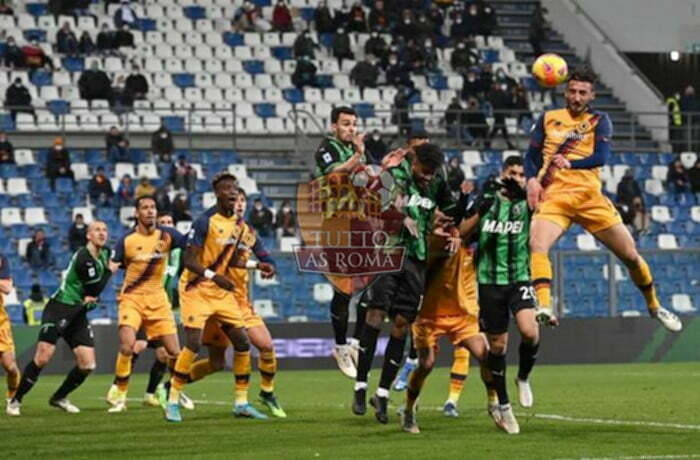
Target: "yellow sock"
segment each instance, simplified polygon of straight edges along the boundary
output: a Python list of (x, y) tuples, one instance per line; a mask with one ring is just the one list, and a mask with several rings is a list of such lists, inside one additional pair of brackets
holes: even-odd
[(552, 267), (547, 253), (537, 253), (533, 252), (530, 259), (531, 275), (533, 281), (533, 285), (536, 293), (538, 304), (541, 308), (552, 308), (551, 301), (551, 293)]
[(202, 359), (193, 363), (190, 369), (189, 378), (189, 383), (195, 382), (202, 379), (208, 375), (214, 372), (214, 370), (211, 365), (209, 359)]
[(123, 355), (120, 351), (117, 356), (115, 367), (115, 382), (120, 392), (126, 392), (128, 389), (129, 380), (132, 369), (132, 356)]
[(240, 405), (248, 403), (248, 391), (250, 383), (251, 363), (250, 351), (239, 352), (234, 350), (234, 359), (233, 370), (235, 379), (234, 394), (234, 401), (235, 405)]
[(17, 391), (19, 385), (20, 379), (20, 373), (21, 372), (17, 371), (13, 373), (8, 373), (6, 377), (7, 383), (7, 398), (10, 399), (14, 397)]
[(260, 387), (262, 391), (269, 393), (274, 392), (274, 379), (277, 368), (276, 356), (273, 348), (273, 350), (265, 352), (261, 352), (258, 361), (258, 368), (261, 375), (261, 380)]
[(631, 278), (644, 297), (648, 308), (651, 311), (656, 311), (660, 307), (660, 303), (656, 295), (655, 288), (653, 284), (653, 277), (650, 269), (647, 263), (640, 255), (638, 265), (635, 267), (628, 267), (629, 273)]
[(470, 353), (466, 348), (460, 347), (455, 347), (454, 352), (453, 363), (450, 374), (450, 383), (448, 400), (456, 405), (459, 400), (464, 384), (469, 372), (469, 361)]
[(184, 347), (178, 356), (173, 371), (173, 375), (171, 379), (171, 385), (169, 393), (169, 403), (178, 403), (179, 401), (180, 392), (187, 382), (189, 378), (190, 370), (197, 354), (186, 347)]

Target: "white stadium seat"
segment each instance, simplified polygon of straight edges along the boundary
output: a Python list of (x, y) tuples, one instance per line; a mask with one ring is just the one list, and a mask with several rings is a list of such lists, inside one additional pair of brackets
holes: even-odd
[(181, 233), (186, 235), (190, 230), (192, 226), (192, 222), (190, 221), (179, 221), (176, 225), (176, 229)]
[(90, 174), (88, 165), (85, 163), (71, 163), (71, 170), (73, 171), (74, 175), (76, 181), (85, 180), (89, 180), (93, 177)]
[(667, 223), (672, 221), (675, 219), (671, 215), (669, 208), (666, 206), (656, 205), (651, 207), (651, 216), (654, 221), (661, 223)]
[(29, 207), (25, 209), (25, 223), (30, 226), (43, 225), (48, 224), (44, 209), (43, 207)]
[(694, 152), (682, 152), (680, 155), (680, 159), (683, 165), (686, 169), (689, 169), (693, 167), (698, 158), (697, 154)]
[(20, 208), (14, 207), (8, 207), (4, 208), (0, 211), (0, 223), (3, 226), (9, 226), (24, 223), (21, 215)]
[(655, 165), (656, 166), (652, 166), (652, 177), (653, 179), (657, 179), (661, 181), (666, 181), (668, 171), (668, 167), (667, 166)]
[(675, 235), (671, 234), (660, 234), (657, 239), (658, 247), (661, 249), (678, 249), (678, 244)]
[(27, 247), (32, 240), (31, 238), (20, 238), (18, 241), (18, 255), (23, 258), (26, 258), (27, 251)]
[(280, 252), (293, 252), (293, 247), (300, 244), (299, 238), (295, 237), (280, 237)]
[(145, 177), (152, 180), (159, 178), (157, 167), (154, 163), (140, 163), (137, 168), (137, 172), (136, 176), (140, 178)]
[(599, 249), (597, 245), (596, 241), (594, 237), (588, 233), (585, 233), (577, 235), (577, 246), (580, 250), (587, 251), (595, 250)]
[(14, 151), (15, 162), (19, 166), (23, 166), (28, 165), (35, 164), (34, 156), (32, 151), (28, 149), (18, 149)]
[(672, 297), (672, 307), (676, 312), (681, 313), (690, 313), (698, 311), (693, 305), (691, 297), (687, 294), (673, 294)]
[(8, 195), (15, 196), (22, 195), (30, 193), (26, 178), (21, 178), (15, 177), (7, 179), (6, 188), (6, 192)]
[(134, 165), (130, 163), (116, 163), (115, 168), (115, 177), (120, 181), (125, 175), (129, 175), (132, 179), (136, 177)]
[(273, 318), (278, 316), (274, 309), (272, 301), (268, 299), (258, 299), (253, 302), (255, 312), (264, 318)]
[(84, 217), (84, 222), (87, 224), (91, 223), (94, 219), (93, 213), (91, 207), (84, 206), (82, 207), (74, 207), (72, 211), (72, 220), (75, 220), (76, 214), (80, 214)]
[(326, 303), (331, 301), (333, 297), (334, 293), (332, 285), (328, 283), (315, 283), (313, 287), (313, 294), (314, 300), (320, 303)]
[(690, 212), (691, 219), (695, 222), (700, 222), (700, 206), (692, 206)]

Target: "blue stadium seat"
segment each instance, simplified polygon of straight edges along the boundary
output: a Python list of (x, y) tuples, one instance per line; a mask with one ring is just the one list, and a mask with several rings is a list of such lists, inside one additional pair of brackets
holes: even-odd
[(438, 90), (444, 90), (448, 89), (447, 82), (447, 77), (441, 75), (433, 74), (428, 77), (428, 85), (432, 88)]
[(244, 46), (244, 38), (242, 34), (233, 32), (224, 32), (223, 39), (224, 43), (231, 47), (240, 46)]
[(279, 46), (277, 47), (271, 47), (271, 54), (276, 58), (281, 61), (285, 60), (289, 60), (294, 58), (293, 51), (291, 47), (283, 46)]
[(19, 306), (8, 306), (7, 309), (8, 314), (11, 323), (16, 324), (24, 324), (23, 307), (18, 305)]
[(204, 7), (198, 6), (188, 6), (183, 8), (183, 12), (186, 17), (192, 20), (206, 19), (206, 11)]
[(166, 128), (172, 132), (181, 133), (185, 131), (185, 121), (183, 117), (177, 116), (162, 116), (162, 121)]
[(74, 192), (74, 188), (73, 181), (68, 178), (56, 178), (56, 192), (59, 193), (70, 194)]
[(71, 106), (69, 101), (59, 99), (57, 100), (51, 100), (46, 102), (47, 107), (50, 112), (55, 115), (62, 115), (69, 114), (71, 110)]
[(194, 87), (195, 85), (195, 78), (193, 74), (189, 73), (174, 73), (172, 77), (173, 84), (181, 88)]
[(12, 118), (9, 114), (4, 113), (0, 113), (0, 130), (5, 131), (13, 131), (16, 129), (14, 120)]
[(33, 16), (41, 16), (49, 14), (48, 7), (46, 3), (27, 3), (25, 6), (27, 12)]
[(360, 118), (371, 118), (375, 117), (375, 112), (374, 105), (370, 103), (359, 103), (353, 105), (353, 106), (357, 113)]
[(245, 71), (253, 75), (265, 73), (263, 61), (259, 60), (245, 60), (241, 63)]
[(14, 284), (23, 289), (30, 288), (33, 283), (35, 282), (31, 271), (24, 268), (20, 266), (12, 266), (12, 276)]
[(272, 0), (252, 0), (252, 3), (262, 8), (272, 6)]
[(85, 70), (85, 60), (81, 57), (65, 57), (61, 59), (62, 66), (65, 70), (73, 73), (77, 72), (81, 72)]
[(303, 7), (299, 9), (300, 15), (303, 19), (309, 23), (311, 23), (314, 19), (315, 12), (315, 8), (313, 7)]
[(286, 101), (293, 104), (298, 103), (304, 103), (304, 93), (300, 90), (296, 88), (287, 88), (282, 91), (283, 96)]
[(257, 104), (254, 104), (254, 110), (257, 116), (261, 118), (268, 118), (276, 116), (276, 108), (275, 104), (269, 103), (261, 103)]
[(153, 31), (157, 31), (157, 25), (156, 20), (150, 18), (144, 17), (139, 17), (137, 23), (137, 29), (143, 32)]
[(422, 101), (421, 95), (420, 92), (416, 92), (408, 99), (409, 104), (414, 104), (421, 103)]
[(334, 35), (331, 33), (323, 33), (319, 34), (319, 44), (327, 48), (332, 48), (332, 44)]
[(327, 88), (331, 88), (334, 86), (333, 79), (333, 75), (323, 74), (318, 74), (316, 79), (316, 83), (317, 87), (324, 89)]
[(29, 42), (35, 40), (42, 43), (47, 41), (47, 34), (45, 30), (41, 29), (24, 29), (23, 32), (24, 39)]
[(30, 82), (37, 87), (47, 86), (51, 86), (53, 83), (52, 73), (42, 70), (37, 70), (31, 75)]
[(19, 175), (19, 171), (17, 166), (13, 164), (0, 164), (0, 177), (5, 178), (11, 178), (18, 177)]

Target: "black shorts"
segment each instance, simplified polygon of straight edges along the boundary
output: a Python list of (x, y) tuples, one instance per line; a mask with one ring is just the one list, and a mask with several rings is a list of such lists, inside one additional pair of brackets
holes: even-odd
[(94, 347), (94, 341), (93, 332), (88, 321), (86, 307), (82, 306), (70, 306), (52, 299), (46, 305), (42, 315), (41, 326), (38, 340), (54, 344), (62, 337), (67, 342), (71, 349), (81, 346)]
[(479, 318), (480, 326), (482, 331), (493, 334), (501, 334), (507, 332), (510, 318), (510, 312), (514, 315), (522, 309), (535, 308), (535, 295), (534, 290), (530, 282), (521, 282), (508, 285), (479, 284), (479, 305), (480, 309)]
[(382, 310), (388, 313), (392, 320), (398, 313), (409, 322), (413, 322), (422, 304), (426, 280), (426, 263), (415, 259), (405, 258), (402, 270), (398, 272), (379, 275), (368, 288), (365, 299), (368, 307)]

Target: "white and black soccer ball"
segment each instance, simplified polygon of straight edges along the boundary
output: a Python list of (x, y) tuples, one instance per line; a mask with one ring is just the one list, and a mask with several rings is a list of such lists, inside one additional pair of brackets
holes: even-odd
[(386, 210), (391, 205), (393, 201), (394, 178), (389, 171), (383, 170), (379, 165), (363, 165), (353, 172), (352, 181), (353, 185), (357, 188), (364, 189), (368, 192), (378, 194), (380, 201), (382, 210)]

